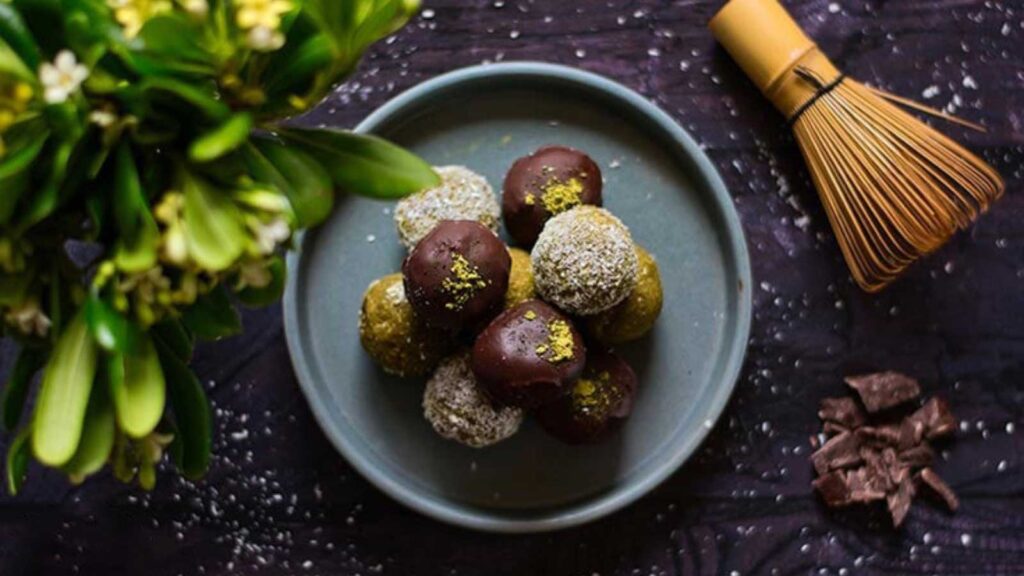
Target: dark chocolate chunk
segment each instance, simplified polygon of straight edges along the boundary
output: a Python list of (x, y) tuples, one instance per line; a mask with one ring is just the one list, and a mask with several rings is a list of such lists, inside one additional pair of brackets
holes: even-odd
[(603, 182), (599, 167), (589, 156), (576, 150), (560, 146), (548, 146), (516, 161), (509, 171), (504, 182), (502, 200), (503, 215), (508, 232), (518, 244), (527, 248), (533, 245), (548, 220), (553, 216), (583, 204), (601, 207)]
[(949, 485), (930, 468), (923, 468), (918, 475), (919, 479), (944, 501), (948, 508), (952, 511), (956, 511), (959, 506), (959, 499)]
[(818, 474), (822, 475), (834, 469), (853, 467), (861, 462), (861, 457), (859, 453), (860, 443), (854, 434), (849, 432), (843, 432), (829, 440), (811, 456), (812, 462)]
[(832, 422), (825, 422), (823, 426), (823, 431), (826, 436), (833, 436), (845, 432), (849, 432), (852, 430), (839, 424)]
[(901, 450), (906, 450), (919, 445), (923, 441), (924, 437), (925, 428), (923, 423), (914, 420), (908, 417), (900, 423), (900, 432), (899, 446)]
[(454, 333), (467, 329), (478, 329), (501, 310), (507, 288), (511, 265), (511, 259), (507, 247), (491, 230), (476, 221), (443, 221), (419, 242), (403, 263), (402, 269), (407, 297), (417, 317), (429, 327)]
[(501, 313), (477, 338), (471, 354), (471, 365), (473, 372), (492, 398), (501, 403), (532, 409), (557, 399), (571, 392), (573, 384), (583, 371), (586, 361), (586, 349), (582, 338), (570, 319), (549, 305), (539, 300), (529, 300)]
[(924, 405), (908, 417), (908, 420), (923, 427), (924, 436), (929, 439), (945, 437), (954, 434), (957, 424), (946, 400), (936, 397), (932, 397)]
[(813, 485), (827, 505), (836, 507), (885, 500), (894, 525), (898, 527), (904, 522), (920, 485), (925, 484), (954, 511), (959, 503), (952, 490), (929, 467), (935, 459), (935, 452), (927, 441), (954, 433), (957, 423), (946, 402), (938, 398), (932, 398), (908, 416), (905, 411), (888, 411), (918, 397), (920, 391), (918, 383), (910, 378), (894, 372), (846, 378), (850, 387), (855, 389), (868, 413), (852, 398), (826, 398), (821, 403), (819, 415), (823, 422), (823, 434), (811, 440), (814, 446), (821, 442), (816, 438), (835, 434), (811, 455), (811, 459), (818, 476)]
[(863, 426), (854, 431), (861, 443), (869, 443), (881, 446), (891, 446), (896, 447), (900, 445), (901, 439), (901, 433), (899, 428), (894, 425), (884, 425), (876, 427), (870, 426)]
[(818, 411), (819, 418), (827, 424), (831, 423), (837, 425), (841, 426), (846, 429), (851, 429), (861, 426), (865, 421), (865, 416), (862, 409), (852, 397), (846, 397), (826, 398), (821, 401), (819, 412)]
[(821, 496), (827, 505), (831, 507), (838, 507), (845, 506), (851, 503), (852, 499), (845, 472), (841, 470), (837, 470), (818, 477), (813, 482), (813, 486)]
[(884, 372), (845, 378), (846, 383), (857, 392), (868, 413), (874, 413), (894, 407), (919, 397), (920, 393), (920, 387), (917, 381), (897, 372)]
[(896, 489), (888, 494), (887, 499), (887, 503), (895, 528), (901, 526), (909, 511), (915, 492), (914, 484), (909, 474), (904, 470), (897, 484)]
[(882, 500), (886, 497), (886, 493), (878, 478), (870, 473), (867, 467), (862, 467), (855, 470), (849, 471), (846, 475), (847, 485), (849, 490), (851, 502), (864, 503)]
[(922, 444), (903, 450), (899, 454), (900, 460), (905, 464), (913, 468), (918, 468), (928, 466), (934, 461), (935, 455), (934, 450), (929, 446), (925, 444)]

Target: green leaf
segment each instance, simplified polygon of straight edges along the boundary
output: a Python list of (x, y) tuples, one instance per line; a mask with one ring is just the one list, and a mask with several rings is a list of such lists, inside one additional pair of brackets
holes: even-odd
[(3, 399), (3, 424), (6, 430), (13, 431), (20, 421), (31, 382), (34, 376), (45, 363), (47, 358), (46, 352), (39, 349), (23, 347), (14, 365), (4, 388)]
[(248, 140), (253, 124), (253, 119), (251, 115), (243, 112), (232, 116), (218, 127), (196, 139), (189, 148), (189, 154), (191, 159), (196, 162), (209, 162), (217, 159), (237, 149)]
[(242, 216), (236, 205), (231, 200), (227, 191), (214, 189), (212, 185), (196, 175), (186, 175), (183, 182), (184, 202), (184, 224), (186, 243), (189, 253), (199, 265), (211, 271), (221, 271), (230, 267), (243, 253), (248, 237), (242, 221)]
[(411, 153), (378, 137), (335, 130), (314, 130), (294, 128), (279, 128), (278, 132), (285, 142), (295, 146), (312, 156), (326, 168), (337, 186), (346, 191), (372, 197), (394, 199), (440, 184), (440, 180), (430, 165)]
[(217, 72), (217, 60), (204, 46), (201, 36), (201, 29), (195, 25), (191, 19), (181, 14), (170, 13), (156, 16), (148, 20), (137, 37), (141, 47), (133, 51), (131, 58), (134, 65), (140, 72), (152, 74), (176, 73), (212, 76)]
[(286, 267), (283, 259), (279, 257), (275, 257), (270, 262), (268, 268), (272, 278), (270, 284), (262, 288), (249, 287), (242, 290), (237, 293), (239, 300), (246, 305), (252, 307), (264, 307), (276, 303), (281, 297), (284, 291), (286, 280)]
[(144, 333), (135, 323), (115, 309), (112, 305), (96, 294), (91, 294), (85, 302), (85, 312), (86, 320), (93, 338), (104, 350), (115, 352), (124, 353), (138, 349), (140, 341), (144, 339)]
[(58, 206), (60, 202), (60, 187), (64, 179), (68, 164), (75, 147), (76, 140), (66, 140), (56, 144), (49, 165), (49, 171), (47, 179), (41, 183), (31, 196), (25, 213), (16, 220), (16, 230), (26, 230), (48, 217)]
[(15, 437), (8, 448), (6, 459), (6, 470), (7, 488), (10, 495), (17, 495), (23, 484), (26, 474), (29, 458), (29, 448), (30, 428), (25, 428)]
[(44, 128), (32, 122), (32, 126), (40, 129), (32, 134), (17, 135), (8, 134), (3, 137), (11, 150), (0, 161), (0, 196), (0, 224), (5, 225), (9, 223), (18, 203), (29, 188), (31, 183), (31, 168), (46, 144), (49, 134)]
[(18, 11), (8, 4), (0, 3), (0, 36), (20, 58), (26, 67), (30, 70), (37, 70), (42, 60), (39, 48)]
[(209, 466), (212, 442), (212, 421), (208, 399), (202, 386), (196, 377), (177, 355), (158, 340), (156, 345), (167, 383), (169, 400), (173, 412), (176, 432), (175, 437), (169, 450), (176, 465), (185, 476), (192, 480), (198, 480), (205, 474)]
[(93, 387), (85, 417), (82, 436), (75, 454), (61, 469), (77, 484), (89, 476), (99, 471), (107, 463), (113, 448), (116, 434), (115, 415), (106, 386), (101, 382)]
[(88, 329), (84, 311), (80, 311), (59, 338), (45, 369), (32, 423), (32, 446), (36, 459), (48, 466), (59, 467), (69, 461), (74, 454), (80, 441), (83, 422), (96, 370), (98, 348)]
[(193, 305), (183, 311), (181, 319), (184, 324), (196, 337), (211, 340), (231, 336), (239, 333), (242, 328), (241, 320), (224, 287), (218, 286), (208, 293), (200, 296)]
[(2, 39), (0, 39), (0, 75), (8, 76), (12, 76), (24, 82), (30, 82), (34, 83), (36, 80), (35, 75), (30, 71), (16, 52)]
[(159, 230), (151, 212), (148, 201), (142, 186), (130, 146), (127, 142), (123, 142), (116, 152), (113, 212), (120, 234), (115, 250), (115, 261), (118, 267), (124, 271), (138, 273), (148, 270), (156, 264)]
[(187, 108), (179, 109), (185, 113), (198, 111), (204, 116), (215, 121), (224, 121), (231, 115), (231, 109), (227, 104), (217, 99), (217, 92), (214, 85), (191, 83), (170, 78), (150, 76), (142, 80), (137, 87), (131, 87), (130, 90), (138, 90), (139, 94), (151, 105), (158, 105), (167, 97), (176, 102), (183, 103), (194, 110)]
[(256, 181), (272, 185), (287, 196), (296, 218), (296, 223), (299, 228), (310, 228), (324, 221), (331, 213), (334, 203), (334, 186), (329, 174), (316, 160), (303, 152), (267, 138), (254, 139), (254, 146), (246, 147), (244, 156), (247, 168)]
[(310, 34), (306, 31), (294, 30), (289, 34), (288, 44), (280, 51), (273, 53), (271, 64), (268, 68), (264, 77), (264, 87), (272, 108), (276, 101), (280, 101), (276, 108), (289, 109), (291, 105), (287, 101), (287, 95), (303, 93), (311, 88), (319, 75), (329, 68), (334, 59), (333, 47), (330, 39), (322, 34)]
[(131, 438), (144, 438), (155, 429), (163, 415), (165, 404), (165, 380), (153, 341), (147, 336), (143, 336), (139, 343), (138, 351), (134, 353), (116, 354), (111, 357), (108, 364), (110, 390), (116, 411), (118, 425)]
[(191, 359), (193, 351), (194, 342), (192, 336), (184, 326), (180, 320), (171, 318), (163, 321), (155, 325), (150, 329), (155, 339), (159, 340), (179, 358), (183, 362), (188, 363)]

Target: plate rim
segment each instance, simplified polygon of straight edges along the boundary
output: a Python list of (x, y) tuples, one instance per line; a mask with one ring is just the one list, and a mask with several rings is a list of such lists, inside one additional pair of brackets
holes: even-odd
[[(508, 517), (489, 513), (487, 509), (464, 506), (441, 499), (430, 498), (390, 477), (381, 469), (371, 463), (335, 429), (330, 413), (309, 371), (307, 355), (300, 341), (297, 281), (306, 234), (304, 230), (296, 236), (294, 247), (286, 255), (288, 274), (283, 301), (283, 311), (286, 342), (294, 373), (318, 426), (339, 454), (370, 483), (396, 501), (430, 518), (460, 527), (496, 533), (531, 533), (553, 531), (581, 525), (605, 517), (630, 505), (660, 485), (687, 462), (706, 439), (715, 426), (700, 426), (697, 433), (678, 444), (660, 464), (625, 488), (556, 507), (533, 509), (543, 511), (535, 517), (523, 518), (512, 517), (517, 511), (501, 511)], [(632, 89), (598, 74), (563, 65), (529, 61), (517, 61), (464, 67), (430, 78), (404, 91), (375, 110), (352, 130), (357, 133), (371, 134), (394, 115), (438, 90), (495, 76), (526, 77), (570, 83), (586, 90), (596, 91), (647, 118), (688, 156), (712, 192), (711, 196), (724, 223), (723, 242), (735, 256), (733, 264), (739, 281), (736, 326), (732, 339), (726, 341), (728, 351), (721, 383), (714, 392), (705, 422), (718, 423), (733, 393), (744, 365), (751, 326), (752, 308), (752, 274), (748, 245), (737, 209), (720, 174), (704, 151), (679, 123), (659, 107)]]

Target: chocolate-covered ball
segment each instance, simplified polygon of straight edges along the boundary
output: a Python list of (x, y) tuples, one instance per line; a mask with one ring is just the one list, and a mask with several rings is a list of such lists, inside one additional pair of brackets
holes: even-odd
[(591, 351), (588, 356), (587, 364), (582, 377), (573, 384), (571, 392), (564, 397), (539, 409), (536, 414), (542, 427), (553, 436), (571, 444), (593, 443), (602, 439), (631, 413), (634, 397), (637, 387), (637, 378), (631, 367), (619, 355), (603, 350)]
[(605, 209), (589, 206), (580, 206), (550, 219), (531, 253), (536, 289), (542, 298), (569, 313), (580, 316), (591, 316), (608, 310), (626, 299), (637, 285), (638, 263), (633, 241), (626, 226)]
[(552, 401), (568, 393), (571, 385), (582, 372), (586, 361), (586, 350), (583, 340), (569, 318), (542, 301), (530, 300), (503, 312), (478, 336), (472, 351), (471, 364), (474, 374), (490, 395), (500, 403), (531, 409)]
[(531, 259), (529, 253), (517, 248), (509, 248), (512, 263), (508, 288), (505, 298), (505, 309), (510, 308), (528, 300), (536, 298)]
[(504, 407), (496, 406), (479, 386), (469, 366), (469, 353), (462, 353), (443, 360), (426, 385), (423, 401), (424, 416), (439, 435), (471, 447), (479, 448), (492, 445), (513, 435), (519, 428), (523, 419), (522, 409), (509, 406)]
[(652, 329), (661, 311), (663, 304), (663, 294), (660, 273), (656, 262), (652, 255), (639, 246), (635, 246), (639, 267), (637, 286), (624, 301), (609, 310), (587, 319), (587, 331), (595, 339), (606, 344), (617, 344), (635, 340), (643, 336)]
[(359, 331), (361, 344), (370, 357), (387, 373), (403, 377), (421, 376), (428, 374), (448, 351), (450, 339), (425, 327), (417, 320), (407, 299), (401, 274), (392, 274), (372, 282), (365, 294), (359, 317)]
[(518, 159), (507, 173), (503, 188), (502, 207), (505, 224), (510, 234), (517, 243), (526, 247), (532, 246), (551, 217), (583, 204), (601, 206), (603, 181), (599, 167), (589, 156), (577, 150), (560, 146), (550, 146), (539, 149), (531, 155)]
[(500, 208), (492, 187), (484, 177), (462, 166), (442, 166), (433, 168), (442, 181), (439, 186), (416, 193), (399, 201), (394, 209), (394, 218), (400, 242), (409, 249), (414, 248), (436, 225), (445, 220), (475, 220), (497, 233), (500, 217)]
[(415, 313), (428, 326), (450, 332), (456, 332), (481, 326), (502, 308), (507, 289), (511, 264), (511, 258), (505, 245), (486, 227), (475, 221), (443, 221), (418, 243), (404, 261), (402, 268), (407, 295)]

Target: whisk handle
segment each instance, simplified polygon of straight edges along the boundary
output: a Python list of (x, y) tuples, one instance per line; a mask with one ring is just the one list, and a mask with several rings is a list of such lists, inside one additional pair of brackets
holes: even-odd
[(813, 71), (826, 85), (840, 77), (840, 72), (804, 32), (793, 18), (777, 0), (731, 0), (710, 20), (709, 27), (713, 34), (761, 91), (787, 118), (791, 118), (809, 101), (814, 98), (819, 86), (807, 81), (795, 72), (797, 68)]

